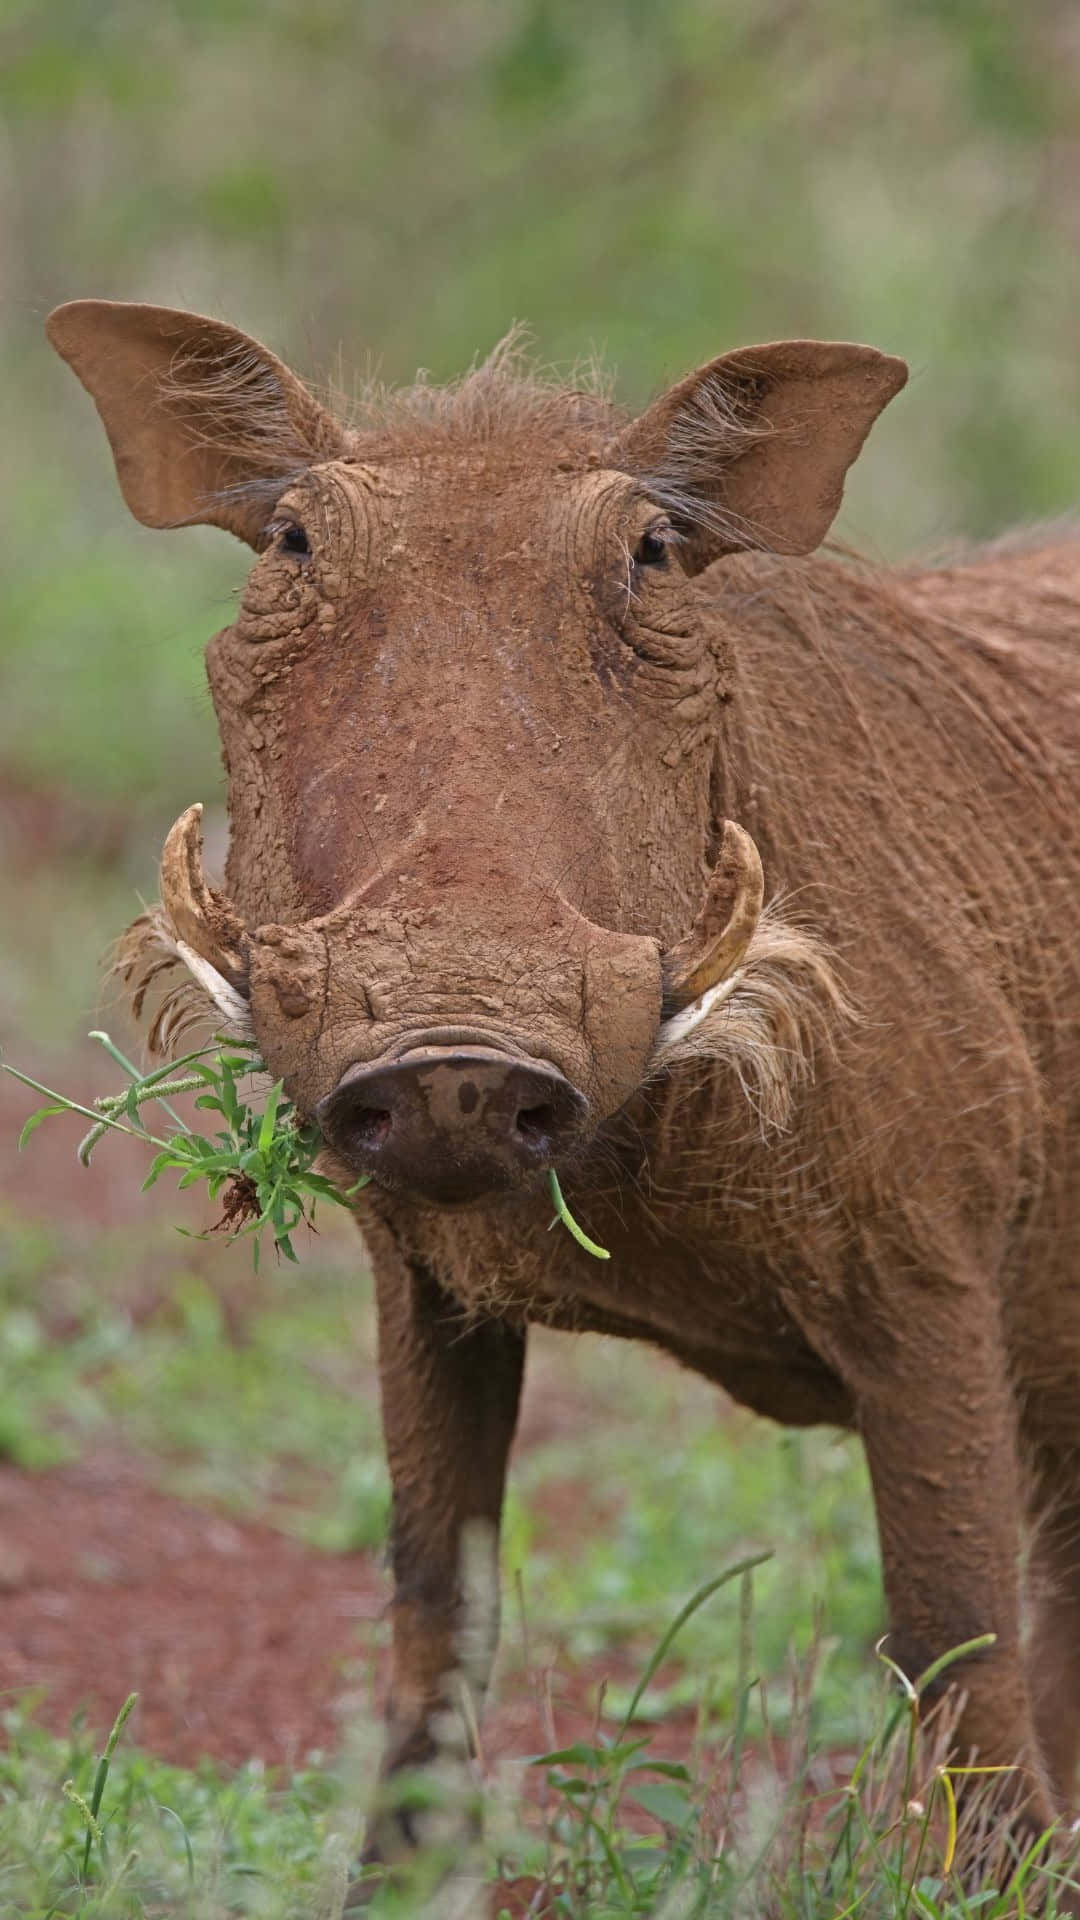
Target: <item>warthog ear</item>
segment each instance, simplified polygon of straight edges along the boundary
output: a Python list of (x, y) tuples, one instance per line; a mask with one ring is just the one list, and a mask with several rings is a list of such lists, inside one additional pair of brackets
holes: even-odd
[(698, 369), (665, 393), (619, 434), (604, 456), (606, 464), (638, 474), (687, 535), (686, 559), (694, 572), (724, 553), (752, 547), (787, 554), (807, 554), (822, 541), (839, 507), (845, 477), (878, 414), (905, 383), (908, 370), (904, 361), (857, 344), (793, 341), (736, 350)]
[(214, 524), (258, 546), (271, 505), (291, 478), (317, 460), (333, 458), (345, 446), (345, 431), (274, 354), (238, 330), (204, 316), (146, 305), (83, 299), (57, 308), (46, 323), (49, 339), (93, 397), (109, 438), (124, 499), (137, 519), (151, 527)]

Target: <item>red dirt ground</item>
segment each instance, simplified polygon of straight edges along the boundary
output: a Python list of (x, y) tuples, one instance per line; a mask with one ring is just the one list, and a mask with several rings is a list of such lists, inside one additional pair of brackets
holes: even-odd
[(343, 1690), (345, 1670), (364, 1650), (358, 1624), (377, 1620), (385, 1603), (385, 1586), (376, 1569), (357, 1555), (337, 1557), (315, 1552), (271, 1529), (234, 1521), (142, 1486), (130, 1466), (113, 1460), (36, 1474), (0, 1467), (0, 1689), (7, 1692), (43, 1691), (39, 1719), (59, 1732), (82, 1707), (92, 1728), (106, 1730), (129, 1690), (140, 1692), (131, 1732), (138, 1743), (178, 1764), (192, 1764), (205, 1754), (234, 1766), (256, 1755), (270, 1765), (299, 1763), (310, 1748), (334, 1749), (341, 1737), (334, 1704)]
[[(385, 1678), (385, 1634), (372, 1631), (384, 1618), (389, 1581), (373, 1555), (322, 1553), (265, 1526), (235, 1520), (156, 1491), (123, 1459), (105, 1458), (35, 1474), (0, 1465), (0, 1694), (41, 1694), (38, 1719), (59, 1733), (81, 1709), (92, 1732), (104, 1734), (129, 1690), (140, 1694), (130, 1734), (140, 1745), (173, 1762), (190, 1766), (205, 1756), (233, 1766), (258, 1756), (269, 1767), (297, 1766), (313, 1748), (333, 1753), (342, 1739), (342, 1714), (365, 1700), (371, 1713)], [(507, 1673), (482, 1731), (485, 1757), (541, 1751), (553, 1735), (562, 1743), (588, 1735), (603, 1679), (625, 1681), (632, 1670), (615, 1654), (602, 1661), (533, 1677), (518, 1668)], [(675, 1715), (656, 1742), (665, 1754), (688, 1751), (694, 1718)]]

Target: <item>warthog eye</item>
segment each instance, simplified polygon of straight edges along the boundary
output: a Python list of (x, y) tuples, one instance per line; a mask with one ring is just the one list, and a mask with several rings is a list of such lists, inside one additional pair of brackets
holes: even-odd
[(663, 530), (650, 528), (639, 540), (634, 551), (634, 563), (638, 566), (663, 566), (667, 561), (669, 550), (668, 540)]
[(311, 550), (305, 530), (297, 523), (288, 523), (280, 530), (280, 543), (284, 550), (295, 555), (309, 555)]

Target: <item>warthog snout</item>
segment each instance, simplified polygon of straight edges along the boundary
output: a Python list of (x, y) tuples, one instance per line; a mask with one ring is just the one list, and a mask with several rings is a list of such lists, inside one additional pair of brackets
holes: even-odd
[(333, 1092), (317, 1104), (316, 1117), (329, 1142), (358, 1174), (374, 1174), (384, 1186), (403, 1188), (440, 1205), (464, 1202), (518, 1185), (526, 1175), (551, 1164), (579, 1132), (588, 1108), (585, 1099), (555, 1067), (485, 1046), (455, 1047), (417, 1046), (398, 1059), (350, 1066)]

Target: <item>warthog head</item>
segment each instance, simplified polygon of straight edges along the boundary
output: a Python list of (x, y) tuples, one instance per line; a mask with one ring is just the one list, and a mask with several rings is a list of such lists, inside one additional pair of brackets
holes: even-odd
[(162, 867), (163, 914), (143, 934), (168, 940), (232, 1021), (249, 1020), (267, 1063), (352, 1169), (434, 1203), (456, 1203), (517, 1186), (573, 1151), (655, 1071), (684, 1052), (770, 943), (760, 863), (749, 836), (710, 808), (717, 714), (727, 689), (729, 641), (701, 576), (717, 557), (748, 545), (801, 554), (820, 542), (839, 504), (844, 475), (876, 415), (903, 382), (902, 364), (865, 347), (793, 342), (732, 353), (691, 374), (634, 420), (623, 419), (595, 384), (569, 388), (529, 373), (506, 346), (453, 388), (367, 393), (351, 426), (340, 422), (267, 349), (216, 321), (156, 308), (78, 301), (52, 315), (50, 337), (93, 395), (110, 438), (124, 495), (138, 520), (159, 528), (211, 522), (245, 539), (258, 555), (236, 621), (212, 641), (207, 662), (228, 772), (231, 843), (223, 893), (203, 879), (198, 809), (187, 812), (169, 835)]

